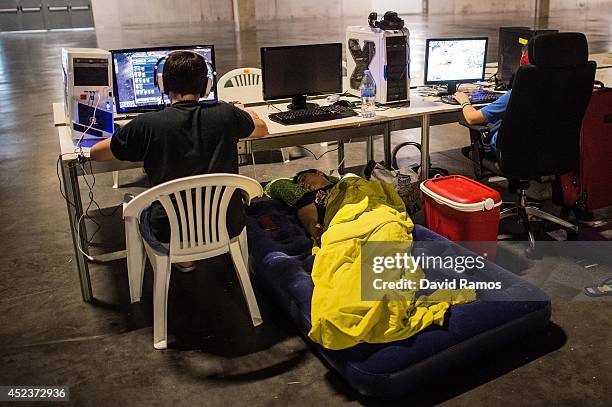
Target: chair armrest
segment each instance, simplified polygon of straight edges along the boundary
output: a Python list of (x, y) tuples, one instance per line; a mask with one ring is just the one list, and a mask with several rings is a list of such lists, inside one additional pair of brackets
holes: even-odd
[(463, 126), (468, 128), (468, 129), (482, 133), (488, 132), (490, 130), (488, 126), (480, 124), (470, 124), (465, 121), (465, 118), (461, 118), (459, 122), (459, 124)]
[(129, 202), (135, 198), (135, 195), (131, 193), (126, 193), (125, 195), (124, 193), (123, 202), (124, 204), (128, 204)]

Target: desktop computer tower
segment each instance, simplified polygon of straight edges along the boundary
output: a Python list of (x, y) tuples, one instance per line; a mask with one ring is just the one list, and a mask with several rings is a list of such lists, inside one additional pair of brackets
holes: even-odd
[(507, 88), (511, 87), (514, 77), (520, 65), (520, 61), (523, 46), (519, 41), (520, 38), (528, 41), (533, 37), (540, 34), (549, 33), (555, 33), (559, 31), (553, 29), (547, 30), (533, 30), (528, 27), (500, 27), (499, 34), (498, 61), (498, 66), (497, 79), (503, 83)]
[(365, 70), (369, 68), (376, 83), (376, 103), (383, 104), (409, 102), (410, 98), (410, 76), (409, 71), (410, 61), (409, 32), (407, 28), (399, 30), (384, 30), (367, 26), (347, 26), (346, 37), (347, 72), (349, 83), (348, 92), (355, 95), (360, 96), (359, 88)]
[(64, 103), (67, 120), (72, 132), (73, 139), (99, 139), (111, 136), (114, 130), (112, 75), (111, 53), (102, 49), (88, 48), (62, 48), (62, 71), (64, 86)]

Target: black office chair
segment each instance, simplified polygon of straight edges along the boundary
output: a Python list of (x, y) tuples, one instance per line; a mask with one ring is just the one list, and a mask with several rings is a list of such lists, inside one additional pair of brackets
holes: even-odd
[(575, 225), (527, 204), (526, 193), (531, 180), (539, 180), (544, 177), (561, 175), (573, 169), (579, 156), (579, 138), (582, 119), (592, 92), (596, 63), (588, 60), (588, 48), (586, 37), (581, 33), (552, 33), (535, 36), (527, 45), (531, 65), (520, 66), (514, 80), (510, 100), (498, 134), (497, 142), (496, 161), (479, 155), (486, 150), (486, 126), (469, 126), (473, 148), (472, 153), (475, 171), (478, 167), (477, 177), (482, 176), (482, 168), (508, 179), (510, 191), (518, 194), (518, 200), (514, 207), (502, 211), (501, 219), (516, 215), (527, 231), (530, 243), (528, 254), (535, 251), (535, 241), (528, 218), (544, 219), (577, 232)]

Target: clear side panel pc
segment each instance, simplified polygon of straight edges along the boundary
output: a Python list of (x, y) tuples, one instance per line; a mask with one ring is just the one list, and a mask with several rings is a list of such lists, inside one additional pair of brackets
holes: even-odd
[(107, 51), (93, 48), (63, 48), (62, 53), (62, 72), (64, 84), (64, 102), (67, 121), (71, 128), (74, 139), (99, 139), (111, 136), (114, 129), (113, 99), (111, 54)]
[(381, 104), (405, 102), (409, 102), (410, 76), (410, 61), (409, 32), (407, 28), (400, 30), (383, 30), (366, 26), (347, 27), (346, 36), (346, 48), (348, 87), (349, 93), (359, 96), (359, 89), (364, 71), (369, 68), (376, 83), (377, 90), (376, 95), (376, 102)]

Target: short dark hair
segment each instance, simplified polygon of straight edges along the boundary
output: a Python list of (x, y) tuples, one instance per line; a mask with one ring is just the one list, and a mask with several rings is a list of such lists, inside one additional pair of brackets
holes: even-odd
[(196, 94), (203, 95), (206, 89), (208, 74), (208, 68), (204, 57), (194, 52), (188, 51), (175, 51), (169, 54), (163, 66), (163, 73), (164, 89), (167, 93), (171, 91), (182, 94)]
[(300, 181), (301, 176), (307, 174), (312, 173), (316, 173), (321, 172), (321, 173), (329, 182), (329, 177), (319, 170), (315, 169), (307, 169), (302, 171), (301, 171), (296, 174), (293, 179), (292, 182), (298, 184)]

